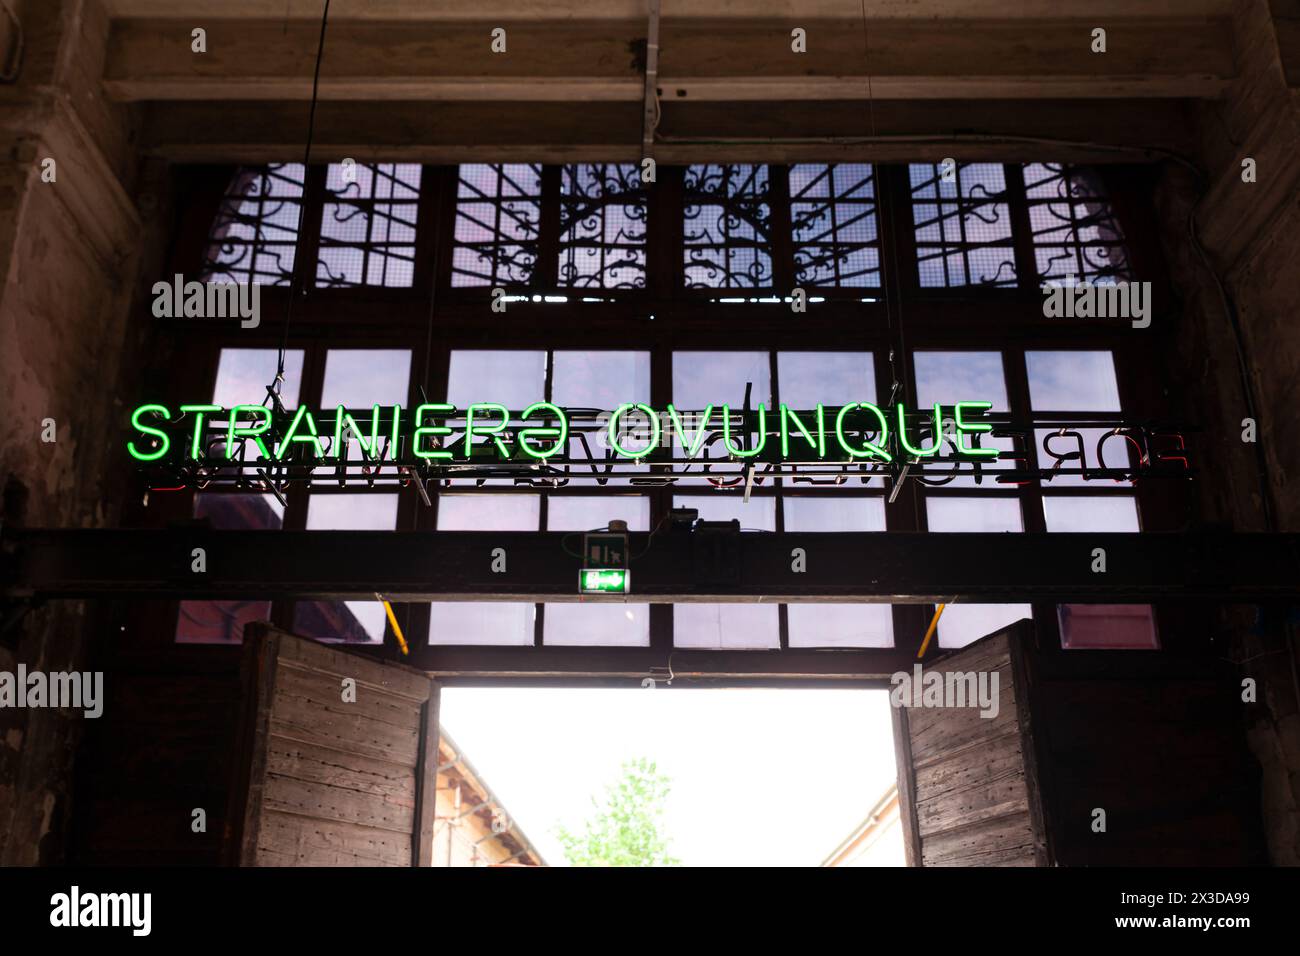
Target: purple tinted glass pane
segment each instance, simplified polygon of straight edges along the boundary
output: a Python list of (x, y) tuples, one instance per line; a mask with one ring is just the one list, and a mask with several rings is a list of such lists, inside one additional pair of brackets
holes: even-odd
[[(382, 643), (385, 634), (386, 612), (379, 601), (348, 601), (344, 602), (300, 602), (295, 606), (294, 625), (296, 633), (329, 642), (362, 643)], [(393, 530), (396, 526), (398, 498), (396, 494), (315, 494), (309, 498), (306, 525), (307, 530)]]
[(921, 287), (958, 287), (970, 285), (1016, 286), (1017, 280), (1004, 173), (1000, 164), (959, 164), (946, 170), (942, 164), (911, 164), (909, 168), (919, 278)]
[(1159, 649), (1159, 641), (1153, 611), (1150, 605), (1059, 605), (1058, 613), (1063, 649)]
[(611, 411), (625, 403), (650, 402), (650, 353), (635, 351), (556, 351), (553, 356), (552, 401), (561, 407), (598, 409)]
[(541, 166), (537, 164), (461, 164), (459, 176), (453, 257), (452, 285), (457, 287), (526, 284), (531, 281), (536, 261), (541, 212)]
[[(175, 639), (176, 643), (241, 643), (244, 628), (249, 622), (269, 620), (272, 604), (268, 601), (223, 601), (193, 600), (180, 603)], [(200, 494), (195, 495), (195, 517), (209, 520), (215, 529), (275, 530), (282, 526), (283, 508), (273, 496), (249, 494)]]
[(1015, 497), (956, 497), (931, 495), (926, 500), (928, 530), (932, 532), (1019, 532), (1023, 530), (1023, 525), (1019, 499)]
[(383, 406), (406, 405), (408, 400), (411, 354), (409, 350), (387, 350), (371, 349), (343, 350), (331, 349), (327, 354), (321, 403), (323, 409), (329, 410), (341, 405), (351, 409), (367, 409), (376, 404)]
[(994, 413), (1009, 410), (1001, 352), (961, 352), (917, 351), (913, 357), (917, 386), (917, 406), (925, 409), (936, 403), (948, 405), (969, 401), (990, 402)]
[(872, 167), (866, 164), (804, 165), (790, 166), (791, 219), (797, 282), (802, 286), (875, 287), (880, 283), (878, 249), (874, 247), (878, 240), (875, 210)]
[[(928, 529), (933, 532), (1021, 532), (1023, 528), (1019, 500), (1015, 498), (973, 498), (929, 496), (926, 501)], [(993, 605), (983, 604), (954, 604), (946, 607), (939, 621), (938, 634), (940, 647), (953, 648), (964, 646), (1020, 619), (1033, 617), (1030, 604)]]
[(631, 164), (581, 164), (562, 167), (560, 208), (561, 224), (558, 276), (561, 286), (605, 288), (642, 288), (645, 284), (647, 202), (639, 167)]
[(629, 531), (649, 531), (650, 501), (646, 496), (623, 495), (611, 496), (563, 496), (553, 495), (548, 498), (547, 529), (553, 531), (584, 531), (605, 527), (612, 519), (627, 521)]
[(202, 282), (289, 285), (293, 271), (303, 183), (303, 166), (299, 164), (273, 164), (265, 166), (240, 168), (229, 185), (210, 231), (200, 275)]
[(838, 406), (854, 402), (878, 402), (872, 352), (779, 352), (778, 357), (778, 388), (782, 402), (793, 409), (812, 409), (819, 403), (829, 406)]
[(417, 217), (421, 167), (417, 164), (331, 164), (327, 170), (326, 190), (328, 200), (323, 209), (316, 285), (321, 288), (366, 285), (409, 288), (413, 281)]
[[(645, 604), (601, 603), (595, 600), (591, 603), (554, 603), (545, 606), (543, 631), (545, 644), (595, 646), (649, 646), (649, 606)], [(547, 501), (547, 528), (553, 531), (582, 531), (605, 527), (613, 518), (626, 521), (630, 531), (649, 531), (650, 500), (643, 496), (553, 496)], [(582, 542), (580, 536), (574, 536), (571, 549), (580, 550)]]
[(683, 236), (683, 260), (687, 287), (710, 288), (766, 288), (772, 284), (768, 166), (746, 164), (724, 165), (709, 164), (688, 166), (684, 177)]
[[(223, 348), (220, 354), (212, 403), (228, 409), (240, 404), (261, 405), (267, 400), (266, 387), (273, 383), (276, 374), (278, 353), (277, 349), (245, 349)], [(303, 355), (303, 350), (287, 350), (285, 356), (285, 378), (280, 391), (282, 402), (289, 408), (295, 407), (299, 401)]]
[[(779, 647), (779, 613), (776, 605), (706, 604), (676, 604), (674, 608), (674, 646), (683, 647), (721, 649), (759, 649)], [(739, 520), (742, 528), (763, 531), (775, 531), (775, 499), (768, 497), (754, 497), (747, 503), (738, 496), (674, 496), (674, 507), (696, 508), (701, 519), (710, 521)]]
[[(1153, 611), (1150, 605), (1059, 605), (1058, 612), (1063, 648), (1126, 648), (1149, 649), (1159, 646)], [(1087, 496), (1049, 496), (1042, 499), (1048, 532), (1137, 532), (1141, 531), (1136, 499), (1127, 495)]]
[[(1132, 468), (1135, 460), (1135, 450), (1132, 442), (1112, 428), (1069, 428), (1065, 429), (1040, 429), (1035, 432), (1036, 451), (1040, 468), (1078, 469)], [(1057, 474), (1042, 481), (1044, 488), (1104, 486), (1119, 487), (1132, 485), (1129, 480), (1109, 477), (1091, 479), (1081, 475)]]
[(508, 350), (454, 350), (451, 355), (447, 401), (463, 410), (473, 403), (492, 402), (502, 404), (514, 411), (519, 411), (544, 398), (546, 370), (546, 353), (542, 351)]
[(1140, 528), (1136, 499), (1128, 496), (1114, 495), (1092, 497), (1047, 495), (1043, 499), (1046, 527), (1049, 532), (1139, 532)]
[(1026, 351), (1026, 360), (1032, 409), (1036, 411), (1120, 411), (1121, 407), (1113, 357), (1109, 351)]
[[(881, 604), (789, 604), (787, 611), (790, 647), (888, 647), (893, 645), (892, 606)], [(885, 530), (885, 511), (883, 498), (796, 497), (788, 496), (783, 500), (784, 530), (796, 532), (853, 532)]]
[(441, 495), (438, 504), (438, 531), (539, 531), (540, 499), (535, 495), (511, 494)]
[[(444, 645), (532, 645), (534, 638), (535, 605), (529, 602), (431, 602), (429, 643)], [(438, 502), (438, 529), (442, 531), (535, 531), (539, 529), (540, 499), (537, 495), (481, 494), (477, 495), (441, 495)]]
[(747, 383), (752, 383), (751, 408), (760, 404), (770, 404), (771, 392), (769, 358), (767, 352), (674, 352), (673, 357), (673, 403), (678, 410), (702, 410), (711, 403), (718, 410), (725, 402), (735, 409), (742, 408)]

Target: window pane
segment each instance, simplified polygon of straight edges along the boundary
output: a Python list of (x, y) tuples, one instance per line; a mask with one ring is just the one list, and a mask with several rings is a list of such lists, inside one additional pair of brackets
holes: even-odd
[(622, 520), (627, 522), (629, 531), (649, 531), (650, 501), (648, 497), (637, 495), (616, 495), (612, 496), (549, 496), (547, 504), (548, 512), (547, 529), (553, 531), (587, 531), (607, 526), (611, 520)]
[(1032, 606), (1028, 604), (947, 604), (937, 629), (939, 647), (945, 649), (961, 648), (1022, 619), (1032, 619)]
[(1121, 411), (1113, 357), (1109, 351), (1072, 351), (1027, 351), (1026, 359), (1032, 410), (1037, 411)]
[[(445, 645), (504, 645), (527, 646), (534, 644), (535, 605), (529, 602), (431, 602), (429, 643)], [(540, 499), (535, 495), (494, 494), (463, 495), (439, 495), (437, 527), (441, 531), (539, 531)]]
[(408, 403), (411, 353), (406, 350), (340, 350), (330, 349), (327, 354), (321, 400), (322, 410), (329, 410), (341, 405), (350, 408), (366, 409), (376, 404), (388, 406)]
[(701, 352), (686, 351), (673, 353), (673, 403), (677, 409), (701, 411), (710, 403), (718, 410), (726, 402), (735, 411), (743, 406), (747, 383), (752, 383), (751, 408), (761, 404), (770, 404), (771, 396), (769, 357), (767, 352)]
[(519, 411), (544, 398), (546, 370), (546, 353), (542, 351), (522, 351), (456, 350), (451, 353), (447, 401), (461, 409), (480, 402), (494, 402), (502, 404), (513, 411)]
[(1023, 167), (1030, 224), (1039, 280), (1064, 279), (1086, 280), (1095, 284), (1112, 285), (1132, 278), (1122, 233), (1098, 174), (1092, 167), (1030, 163)]
[(799, 164), (790, 167), (789, 176), (796, 282), (803, 287), (880, 287), (879, 239), (877, 230), (873, 170), (869, 164)]
[[(322, 640), (355, 643), (382, 643), (385, 631), (386, 613), (382, 603), (375, 601), (349, 601), (345, 602), (299, 602), (295, 607), (294, 628), (297, 634)], [(315, 494), (309, 498), (306, 524), (307, 530), (393, 530), (396, 526), (398, 498), (396, 494)]]
[[(1116, 434), (1115, 428), (1069, 428), (1065, 429), (1038, 429), (1035, 433), (1039, 466), (1045, 468), (1077, 469), (1081, 467), (1090, 469), (1113, 468), (1129, 469), (1134, 466), (1133, 445), (1123, 434)], [(1094, 487), (1102, 483), (1112, 487), (1130, 486), (1132, 481), (1107, 477), (1102, 479), (1072, 474), (1057, 474), (1042, 480), (1044, 487)]]
[(561, 407), (598, 409), (611, 412), (623, 403), (650, 402), (650, 353), (635, 351), (555, 351), (552, 381), (552, 401)]
[(690, 165), (685, 172), (683, 222), (685, 280), (688, 287), (717, 288), (766, 288), (771, 286), (770, 216), (768, 167), (764, 165), (709, 165)]
[[(180, 602), (175, 639), (177, 643), (241, 643), (245, 625), (251, 622), (270, 620), (271, 601), (229, 601), (193, 600)], [(253, 494), (199, 494), (194, 499), (194, 517), (209, 520), (213, 528), (235, 530), (277, 530), (282, 526), (283, 508), (273, 496)]]
[(1058, 618), (1062, 639), (1062, 647), (1066, 649), (1156, 649), (1160, 646), (1152, 607), (1148, 605), (1059, 605)]
[(541, 209), (541, 166), (537, 164), (461, 164), (459, 176), (451, 284), (456, 287), (481, 286), (520, 286), (531, 282), (537, 257)]
[[(722, 426), (722, 404), (730, 405), (733, 421), (732, 442), (743, 445), (746, 441), (739, 414), (744, 405), (747, 384), (752, 383), (750, 407), (755, 410), (759, 404), (771, 408), (771, 389), (769, 355), (765, 352), (674, 352), (673, 357), (673, 405), (680, 412), (702, 412), (710, 405), (714, 406), (705, 433), (717, 433)], [(707, 463), (713, 477), (729, 478), (740, 473), (745, 466), (729, 461), (722, 441), (718, 439), (707, 445), (701, 445), (689, 472), (679, 478), (679, 485), (707, 484), (703, 471)], [(683, 414), (682, 421), (687, 443), (697, 442), (697, 429), (706, 425), (701, 415), (691, 416)], [(685, 444), (675, 427), (670, 427), (675, 455), (680, 458), (685, 456)]]
[[(886, 604), (799, 603), (788, 605), (789, 646), (793, 648), (834, 647), (889, 647), (893, 645), (892, 607)], [(783, 501), (785, 531), (806, 532), (852, 532), (885, 530), (885, 511), (883, 498), (815, 497), (787, 497)]]
[(982, 285), (1012, 287), (1018, 284), (1004, 173), (1001, 164), (957, 164), (945, 181), (943, 165), (913, 164), (909, 166), (912, 206), (920, 285), (924, 288), (948, 288)]
[[(228, 409), (240, 404), (262, 405), (267, 399), (266, 387), (272, 384), (277, 371), (278, 349), (243, 349), (223, 348), (220, 353), (212, 403)], [(282, 403), (291, 409), (298, 404), (301, 384), (301, 374), (304, 354), (302, 350), (287, 350), (285, 356), (285, 378), (280, 391)]]
[[(545, 606), (543, 626), (544, 643), (552, 645), (589, 646), (649, 646), (649, 605), (593, 600), (589, 603), (550, 603)], [(612, 518), (627, 521), (630, 531), (649, 531), (650, 501), (646, 496), (621, 496), (552, 496), (548, 498), (548, 531), (583, 531), (606, 526)], [(576, 534), (568, 544), (568, 550), (581, 554), (582, 538)], [(635, 574), (632, 575), (632, 587), (635, 594)], [(634, 573), (636, 566), (629, 564)]]
[[(1059, 605), (1058, 614), (1063, 648), (1155, 649), (1158, 643), (1153, 611), (1150, 605)], [(1108, 496), (1045, 496), (1043, 502), (1047, 531), (1052, 532), (1139, 532), (1140, 526), (1136, 498), (1112, 494)]]
[(961, 352), (917, 351), (913, 356), (917, 387), (916, 406), (925, 409), (936, 403), (950, 405), (965, 401), (982, 401), (992, 403), (992, 412), (1005, 412), (1009, 408), (1001, 352)]
[[(1018, 499), (985, 497), (975, 498), (931, 496), (926, 500), (928, 529), (933, 532), (1019, 532), (1024, 529)], [(943, 648), (962, 647), (1020, 619), (1033, 617), (1030, 604), (949, 604), (945, 609), (937, 625), (939, 646)]]
[(778, 357), (778, 388), (781, 401), (793, 409), (813, 409), (819, 402), (828, 406), (839, 406), (853, 402), (878, 402), (872, 352), (779, 352)]
[(465, 495), (445, 494), (439, 496), (437, 525), (438, 531), (539, 531), (540, 501), (537, 495), (510, 494), (491, 494)]
[(229, 185), (209, 234), (208, 243), (200, 273), (202, 281), (289, 286), (293, 271), (303, 185), (303, 165), (292, 163), (240, 168)]
[(1049, 532), (1139, 532), (1140, 528), (1136, 499), (1132, 497), (1116, 495), (1091, 497), (1049, 496), (1043, 498), (1046, 527)]
[(411, 287), (414, 274), (415, 246), (421, 166), (417, 164), (333, 164), (327, 170), (316, 281), (317, 287), (376, 286), (387, 287)]
[[(722, 604), (683, 604), (673, 605), (674, 647), (683, 648), (722, 649), (763, 649), (780, 648), (778, 605)], [(675, 496), (674, 507), (696, 508), (701, 519), (710, 521), (739, 520), (742, 528), (769, 531), (775, 530), (775, 499), (754, 497), (746, 504), (740, 496)]]
[(631, 164), (582, 164), (562, 166), (560, 209), (560, 244), (558, 277), (560, 286), (596, 288), (643, 288), (645, 284), (647, 203), (639, 167)]

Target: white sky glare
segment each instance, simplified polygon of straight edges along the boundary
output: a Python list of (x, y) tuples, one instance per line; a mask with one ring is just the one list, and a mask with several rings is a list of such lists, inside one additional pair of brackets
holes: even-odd
[(617, 778), (621, 762), (644, 755), (673, 780), (664, 821), (672, 852), (685, 866), (818, 865), (862, 820), (896, 776), (887, 692), (882, 690), (708, 689), (662, 687), (653, 689), (579, 689), (443, 688), (440, 721), (550, 865), (565, 865), (564, 853), (553, 832), (557, 822), (576, 830), (591, 810), (591, 799)]

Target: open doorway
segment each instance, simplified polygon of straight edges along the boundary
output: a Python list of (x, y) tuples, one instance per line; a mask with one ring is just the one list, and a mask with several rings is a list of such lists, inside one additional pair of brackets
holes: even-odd
[(489, 792), (496, 830), (510, 829), (535, 852), (519, 854), (547, 865), (815, 866), (820, 865), (905, 865), (895, 786), (895, 763), (887, 691), (866, 689), (658, 688), (651, 689), (451, 687), (441, 691), (441, 725), (457, 756), (468, 763), (480, 787), (471, 798), (459, 772), (440, 776), (439, 812), (435, 819), (434, 865), (494, 865), (504, 851), (488, 844), (481, 820), (468, 825), (469, 801)]

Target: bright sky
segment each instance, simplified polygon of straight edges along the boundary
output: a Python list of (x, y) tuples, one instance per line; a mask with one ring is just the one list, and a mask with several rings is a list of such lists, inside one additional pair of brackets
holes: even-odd
[(559, 821), (576, 830), (607, 783), (617, 779), (621, 762), (644, 755), (673, 780), (664, 818), (672, 853), (686, 865), (817, 865), (859, 824), (896, 776), (887, 692), (878, 690), (705, 689), (660, 687), (653, 689), (579, 689), (443, 688), (440, 720), (549, 865), (565, 865), (564, 852), (552, 832)]

